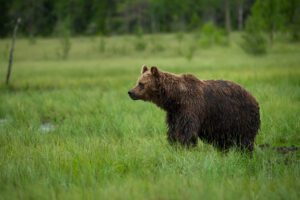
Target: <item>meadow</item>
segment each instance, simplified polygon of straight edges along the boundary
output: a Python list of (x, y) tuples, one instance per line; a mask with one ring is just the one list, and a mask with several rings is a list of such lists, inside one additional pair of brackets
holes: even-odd
[[(210, 46), (201, 47), (193, 35), (187, 34), (182, 35), (170, 34), (146, 35), (141, 39), (134, 36), (92, 37), (77, 37), (70, 40), (70, 51), (67, 59), (62, 59), (60, 55), (61, 43), (55, 38), (17, 39), (14, 64), (10, 86), (4, 85), (10, 39), (0, 39), (0, 199), (296, 199), (300, 199), (300, 152), (279, 153), (271, 148), (260, 149), (259, 144), (268, 144), (274, 147), (283, 146), (300, 146), (300, 44), (278, 39), (264, 56), (251, 56), (243, 52), (239, 46), (241, 36), (235, 32), (231, 37), (230, 43), (224, 46)], [(252, 158), (233, 149), (227, 153), (218, 152), (210, 145), (200, 142), (194, 150), (170, 146), (166, 139), (165, 113), (154, 105), (140, 101), (131, 101), (126, 92), (134, 86), (139, 75), (142, 64), (158, 66), (162, 70), (178, 73), (192, 73), (201, 79), (225, 79), (234, 81), (242, 85), (255, 96), (260, 104), (262, 126), (256, 140), (256, 147)]]

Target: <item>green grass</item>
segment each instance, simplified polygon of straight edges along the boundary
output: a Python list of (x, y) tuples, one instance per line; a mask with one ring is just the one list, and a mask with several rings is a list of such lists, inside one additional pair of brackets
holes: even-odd
[[(262, 127), (256, 139), (256, 145), (267, 143), (276, 146), (300, 145), (300, 45), (281, 42), (276, 42), (265, 57), (253, 57), (243, 53), (238, 45), (240, 41), (238, 33), (232, 36), (230, 46), (203, 48), (198, 46), (192, 59), (188, 60), (185, 53), (191, 44), (195, 42), (192, 35), (185, 35), (181, 44), (176, 40), (176, 34), (144, 36), (147, 48), (143, 51), (137, 51), (134, 46), (136, 38), (132, 36), (125, 36), (105, 38), (105, 50), (100, 49), (100, 38), (72, 38), (70, 55), (67, 60), (59, 60), (57, 55), (58, 39), (37, 39), (35, 45), (24, 39), (17, 40), (11, 84), (8, 88), (3, 84), (5, 76), (7, 63), (6, 59), (9, 40), (0, 40), (0, 73), (1, 77), (0, 100), (0, 199), (300, 199), (300, 165), (299, 152), (282, 155), (270, 150), (256, 148), (252, 159), (233, 150), (226, 154), (218, 152), (209, 145), (201, 143), (194, 149), (188, 149), (170, 147), (166, 140), (166, 128), (163, 111), (149, 103), (131, 101), (126, 93), (136, 82), (142, 64), (157, 65), (163, 70), (179, 73), (191, 72), (201, 79), (228, 79), (240, 83), (256, 97), (260, 104), (261, 110)], [(46, 133), (42, 132), (40, 126), (45, 123), (51, 123), (56, 128)]]

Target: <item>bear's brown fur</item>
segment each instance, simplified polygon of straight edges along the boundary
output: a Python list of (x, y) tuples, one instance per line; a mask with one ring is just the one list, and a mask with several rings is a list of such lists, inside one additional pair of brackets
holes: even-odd
[(209, 143), (222, 150), (226, 150), (231, 147), (236, 146), (243, 150), (253, 151), (255, 137), (258, 132), (260, 125), (259, 105), (252, 95), (239, 85), (230, 81), (218, 80), (198, 80), (195, 76), (188, 74), (178, 75), (160, 71), (157, 67), (153, 67), (149, 70), (146, 66), (143, 66), (140, 78), (138, 79), (137, 86), (128, 92), (131, 98), (135, 100), (139, 99), (152, 102), (167, 112), (168, 136), (168, 142), (173, 143), (178, 142), (185, 146), (196, 146), (198, 137), (205, 142)]

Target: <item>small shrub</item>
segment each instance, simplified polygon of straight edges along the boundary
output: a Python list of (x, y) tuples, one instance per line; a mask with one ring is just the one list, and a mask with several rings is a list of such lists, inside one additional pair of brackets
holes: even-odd
[(267, 40), (261, 31), (257, 29), (257, 28), (254, 22), (251, 19), (247, 21), (245, 31), (242, 36), (243, 41), (242, 42), (240, 45), (245, 52), (250, 54), (257, 55), (262, 55), (266, 53), (267, 51)]
[(143, 34), (143, 32), (141, 28), (138, 28), (135, 33), (136, 37), (134, 44), (135, 50), (138, 51), (143, 51), (147, 48), (147, 44), (144, 39)]
[(165, 49), (164, 45), (160, 43), (156, 42), (154, 43), (152, 43), (152, 47), (151, 52), (155, 53), (159, 52), (163, 52)]
[(59, 56), (60, 58), (65, 60), (66, 58), (67, 60), (71, 47), (70, 35), (68, 34), (66, 34), (64, 35), (60, 38), (60, 47)]
[(175, 36), (177, 41), (178, 41), (178, 42), (180, 45), (183, 40), (184, 38), (184, 33), (182, 32), (177, 32)]
[(135, 36), (138, 38), (142, 38), (144, 34), (142, 27), (138, 26), (137, 26), (134, 31)]
[(149, 41), (151, 45), (151, 52), (154, 53), (161, 52), (165, 50), (165, 46), (160, 42), (160, 37), (156, 35), (153, 35), (150, 37), (150, 41)]
[(59, 46), (57, 50), (57, 54), (60, 59), (64, 59), (64, 60), (68, 58), (69, 53), (71, 49), (71, 43), (70, 39), (71, 35), (67, 21), (65, 22), (59, 22), (56, 28), (56, 35), (58, 36), (59, 40)]
[(9, 58), (9, 51), (10, 47), (9, 43), (4, 43), (6, 44), (2, 47), (4, 47), (2, 53), (3, 59), (5, 60)]
[(102, 36), (100, 36), (99, 49), (100, 52), (103, 53), (105, 52), (106, 48), (105, 38)]
[(198, 27), (199, 27), (199, 24), (201, 24), (201, 19), (197, 13), (195, 11), (192, 15), (191, 20), (188, 26), (188, 30), (192, 31), (193, 30)]
[(36, 37), (32, 34), (28, 37), (28, 41), (29, 45), (35, 45), (36, 43)]
[(97, 31), (97, 24), (95, 22), (91, 22), (87, 27), (86, 32), (86, 34), (91, 35), (95, 35)]
[(191, 44), (185, 52), (185, 54), (184, 54), (186, 59), (189, 61), (191, 61), (194, 56), (195, 52), (196, 52), (197, 48), (195, 44)]
[(229, 44), (228, 38), (225, 33), (225, 31), (221, 29), (216, 26), (211, 22), (210, 22), (203, 25), (200, 31), (201, 32), (196, 35), (199, 39), (199, 42), (202, 47), (209, 47), (215, 45), (221, 45), (225, 46)]
[(142, 39), (137, 39), (135, 42), (135, 50), (138, 51), (144, 51), (146, 49), (147, 45), (147, 43)]
[(289, 33), (290, 31), (289, 35), (290, 34), (291, 41), (295, 42), (299, 42), (300, 40), (300, 25), (298, 24), (294, 24), (293, 26), (292, 24)]
[(246, 32), (242, 35), (243, 41), (241, 44), (242, 49), (247, 53), (255, 55), (261, 55), (266, 53), (267, 51), (267, 41), (263, 34), (259, 32), (255, 33)]
[(182, 32), (177, 32), (175, 36), (177, 41), (178, 41), (177, 53), (180, 55), (182, 55), (182, 51), (181, 48), (182, 50), (182, 45), (181, 45), (184, 38), (184, 33)]

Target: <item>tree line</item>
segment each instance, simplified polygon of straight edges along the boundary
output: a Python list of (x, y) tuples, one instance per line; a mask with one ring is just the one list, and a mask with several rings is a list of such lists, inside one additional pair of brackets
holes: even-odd
[(269, 36), (269, 40), (272, 41), (276, 32), (285, 32), (291, 35), (292, 39), (299, 40), (300, 24), (300, 0), (184, 0), (78, 0), (0, 0), (0, 37), (6, 37), (10, 35), (17, 18), (21, 17), (22, 21), (20, 28), (20, 32), (25, 36), (55, 36), (55, 34), (66, 35), (90, 35), (101, 34), (105, 35), (120, 34), (172, 32), (194, 31), (208, 22), (212, 23), (216, 26), (223, 29), (228, 33), (233, 30), (246, 30), (248, 33), (255, 34), (259, 32), (264, 32)]
[(62, 26), (66, 27), (73, 35), (84, 35), (100, 33), (105, 35), (134, 33), (141, 30), (145, 33), (170, 32), (177, 31), (190, 31), (196, 29), (206, 22), (210, 21), (221, 27), (231, 30), (242, 29), (245, 21), (255, 0), (150, 0), (37, 0), (9, 0), (0, 0), (0, 36), (4, 37), (10, 35), (13, 25), (18, 17), (22, 17), (22, 25), (19, 30), (26, 36), (51, 36)]

